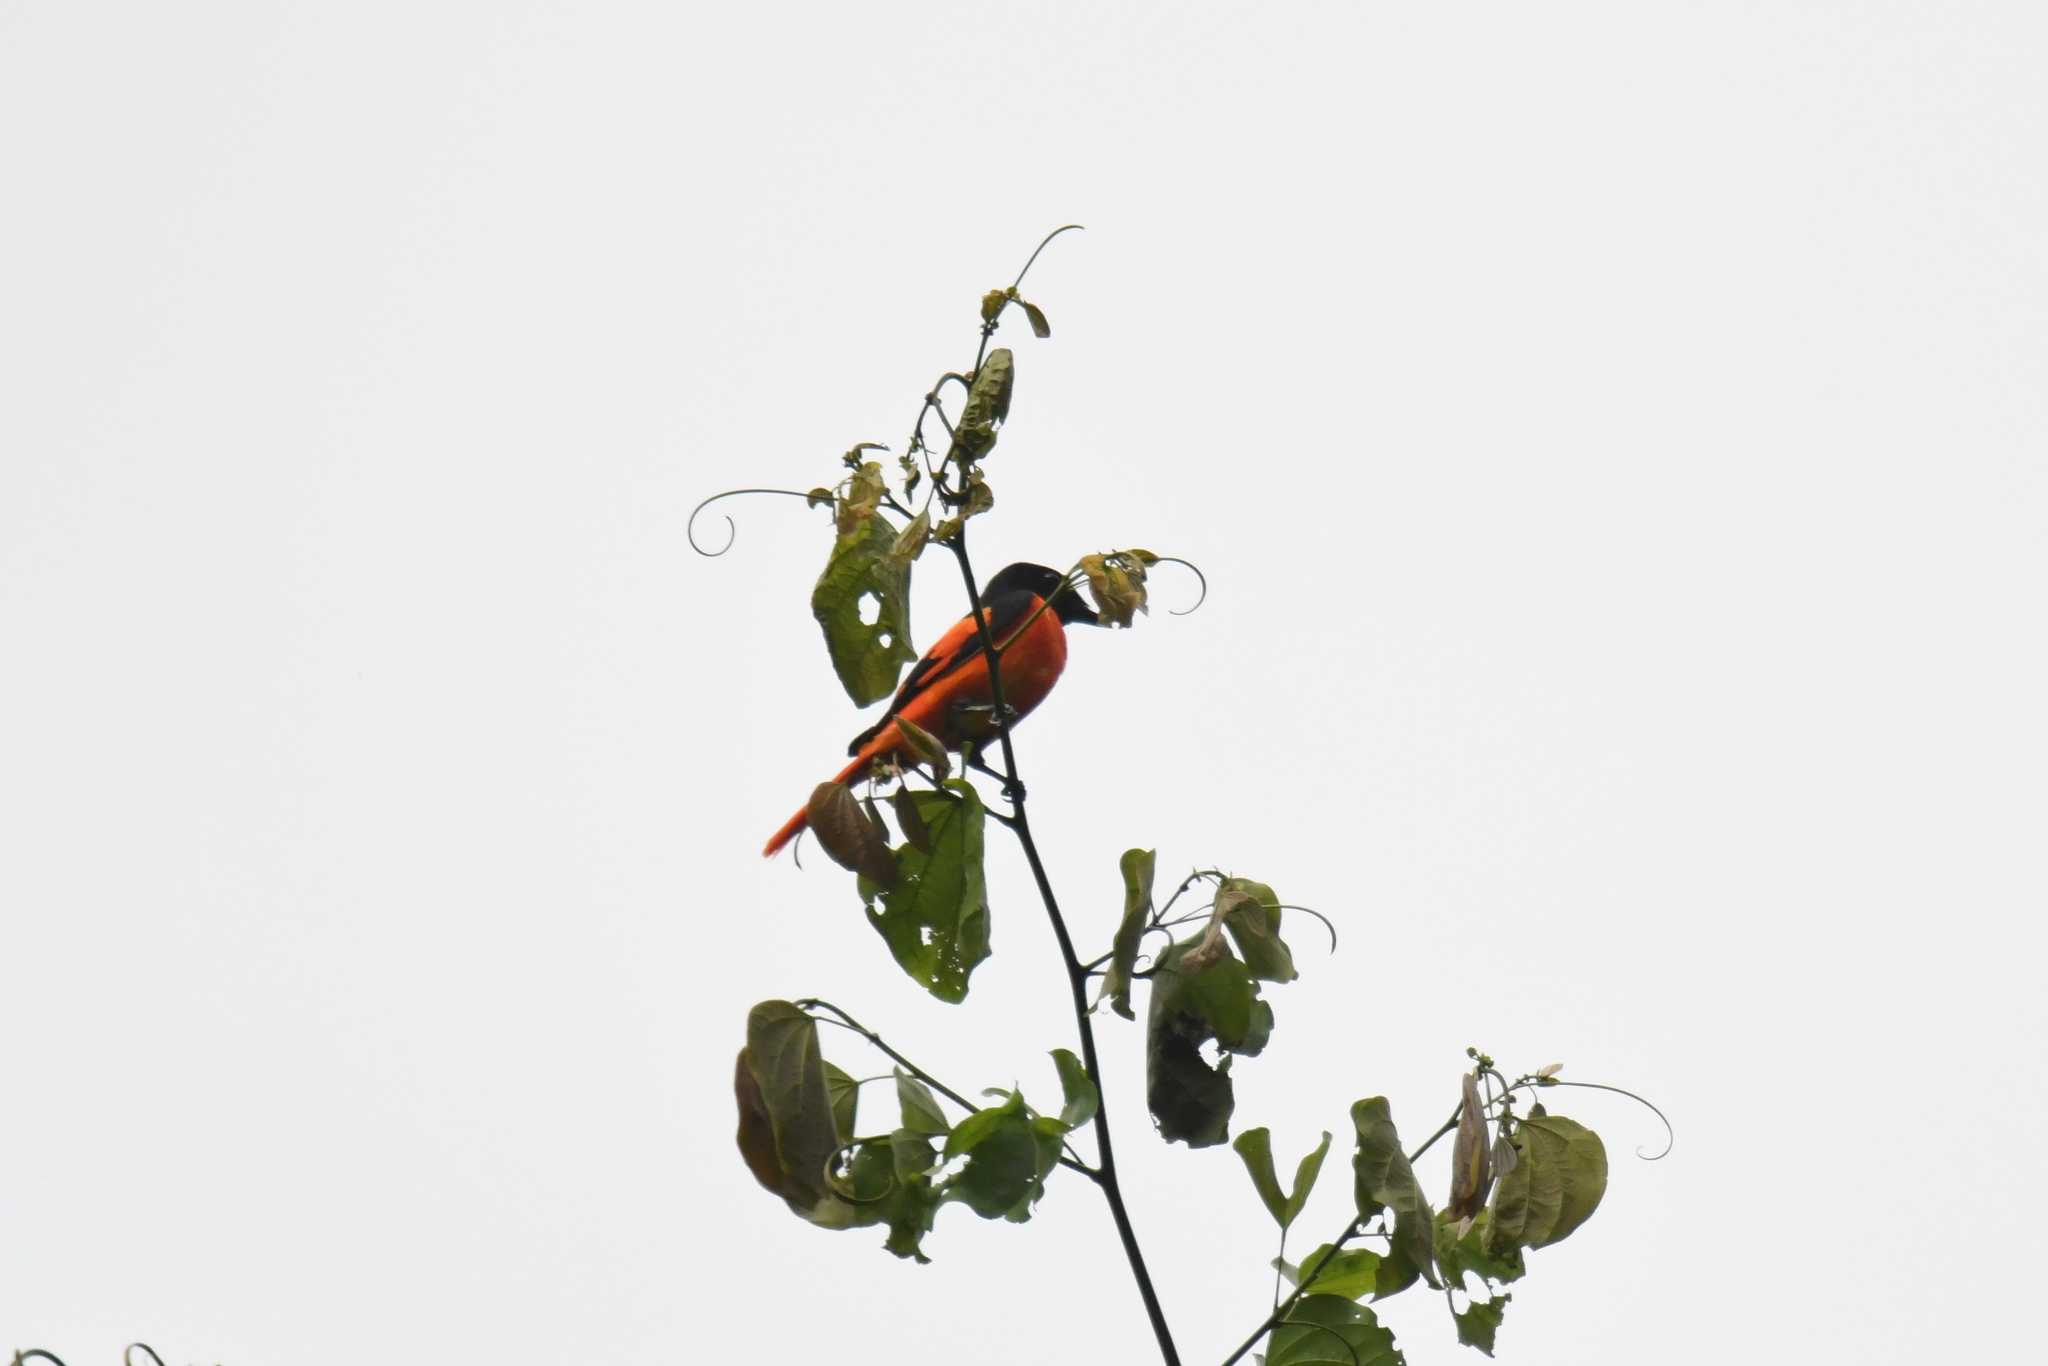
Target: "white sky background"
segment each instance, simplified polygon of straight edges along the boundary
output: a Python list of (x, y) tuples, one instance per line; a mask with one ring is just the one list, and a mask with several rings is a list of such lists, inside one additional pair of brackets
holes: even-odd
[[(897, 972), (838, 870), (755, 854), (862, 724), (831, 677), (806, 601), (829, 536), (794, 500), (736, 501), (733, 552), (693, 555), (685, 515), (719, 487), (824, 483), (852, 441), (901, 442), (925, 384), (971, 359), (976, 305), (1054, 224), (1078, 220), (1030, 277), (1055, 337), (1005, 328), (1020, 370), (979, 566), (1140, 543), (1204, 565), (1209, 603), (1168, 571), (1139, 630), (1076, 634), (1068, 677), (1018, 741), (1049, 863), (1085, 951), (1107, 946), (1123, 847), (1257, 875), (1341, 922), (1335, 960), (1303, 920), (1271, 1050), (1238, 1068), (1238, 1126), (1270, 1124), (1285, 1171), (1329, 1127), (1340, 1145), (1293, 1246), (1305, 1251), (1348, 1217), (1348, 1103), (1381, 1092), (1416, 1138), (1451, 1110), (1465, 1045), (1652, 1094), (1679, 1125), (1669, 1161), (1655, 1120), (1616, 1097), (1556, 1093), (1609, 1139), (1614, 1178), (1601, 1214), (1515, 1286), (1499, 1356), (1513, 1362), (2022, 1360), (2004, 1273), (2032, 1259), (2038, 1224), (2044, 793), (2048, 19), (2031, 4), (1519, 4), (1274, 6), (58, 5), (6, 0), (0, 24), (0, 1340), (104, 1364), (139, 1336), (179, 1363), (534, 1360), (1144, 1361), (1153, 1349), (1101, 1200), (1067, 1177), (1021, 1229), (946, 1210), (918, 1269), (881, 1252), (881, 1231), (816, 1232), (754, 1186), (734, 1151), (730, 1069), (752, 1001), (816, 993), (841, 1002), (953, 1085), (1058, 1094), (1045, 1049), (1074, 1043), (1051, 938), (1011, 846), (992, 859), (996, 949), (963, 1008), (936, 1003)], [(1138, 1028), (1099, 1023), (1131, 1204), (1188, 1362), (1217, 1361), (1265, 1312), (1272, 1230), (1231, 1152), (1161, 1146), (1143, 1112)], [(1464, 1360), (1441, 1302), (1418, 1290), (1386, 1309), (1414, 1363)], [(962, 607), (942, 558), (915, 589), (920, 646)], [(875, 1071), (849, 1034), (829, 1056)]]

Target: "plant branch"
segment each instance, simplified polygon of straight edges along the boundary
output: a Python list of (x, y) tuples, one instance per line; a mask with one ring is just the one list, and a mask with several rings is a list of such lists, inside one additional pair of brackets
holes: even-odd
[[(1234, 1351), (1220, 1365), (1232, 1366), (1252, 1350), (1291, 1313), (1296, 1303), (1307, 1294), (1314, 1283), (1336, 1259), (1336, 1254), (1364, 1231), (1366, 1216), (1355, 1216), (1333, 1244), (1331, 1252), (1306, 1273), (1292, 1294)], [(1454, 1111), (1450, 1119), (1408, 1157), (1410, 1163), (1418, 1159), (1445, 1134), (1456, 1127), (1460, 1112)]]
[(1087, 996), (1088, 971), (1078, 958), (1030, 828), (1024, 790), (1014, 752), (1000, 674), (1000, 660), (969, 557), (965, 525), (951, 543), (988, 665), (994, 723), (1008, 778), (1006, 795), (1013, 806), (1010, 825), (1025, 855), (1056, 938), (1069, 983), (1072, 1007), (1081, 1043), (1083, 1066), (1097, 1093), (1098, 1105), (1092, 1121), (1098, 1146), (1097, 1183), (1104, 1194), (1166, 1366), (1179, 1366), (1180, 1359), (1123, 1199), (1113, 1151), (1102, 1077)]
[[(914, 1077), (971, 1113), (980, 1109), (973, 1102), (919, 1067), (884, 1041), (879, 1034), (868, 1028), (832, 1003), (816, 998), (806, 998), (792, 1003), (805, 1012), (817, 1010), (827, 1011), (838, 1018), (825, 1020), (857, 1033)], [(1060, 1164), (1076, 1171), (1099, 1184), (1101, 1179), (1097, 1170), (1072, 1157), (1064, 1156), (1059, 1159)]]

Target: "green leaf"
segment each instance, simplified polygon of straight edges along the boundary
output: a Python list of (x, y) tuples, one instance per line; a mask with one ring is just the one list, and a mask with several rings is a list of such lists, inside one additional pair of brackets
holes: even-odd
[(1354, 1164), (1356, 1208), (1360, 1218), (1371, 1218), (1389, 1207), (1395, 1215), (1392, 1249), (1405, 1255), (1412, 1267), (1433, 1287), (1439, 1286), (1433, 1270), (1434, 1217), (1403, 1151), (1386, 1098), (1372, 1097), (1355, 1103), (1351, 1112), (1357, 1136)]
[(956, 1003), (966, 998), (971, 970), (989, 955), (989, 920), (983, 869), (984, 809), (972, 784), (952, 779), (945, 784), (949, 793), (917, 793), (915, 799), (928, 831), (928, 851), (907, 843), (895, 851), (896, 886), (883, 888), (864, 878), (860, 885), (869, 919), (906, 973), (941, 1000)]
[(1280, 1269), (1291, 1284), (1301, 1285), (1313, 1274), (1312, 1293), (1356, 1299), (1374, 1292), (1379, 1283), (1380, 1255), (1368, 1249), (1348, 1249), (1339, 1251), (1331, 1243), (1323, 1243), (1304, 1257), (1298, 1269), (1282, 1263)]
[(998, 426), (1006, 420), (1014, 387), (1014, 356), (1008, 348), (990, 350), (973, 377), (968, 396), (954, 429), (953, 443), (948, 455), (949, 460), (973, 464), (986, 456), (996, 443)]
[(895, 1071), (896, 1088), (904, 1131), (922, 1135), (946, 1135), (950, 1127), (936, 1098), (924, 1083), (899, 1067)]
[(1064, 1103), (1060, 1118), (1061, 1123), (1068, 1129), (1078, 1128), (1093, 1119), (1099, 1107), (1099, 1092), (1079, 1058), (1066, 1048), (1053, 1049), (1051, 1054), (1059, 1074), (1064, 1094)]
[(1147, 1101), (1162, 1138), (1200, 1148), (1225, 1141), (1235, 1098), (1224, 1057), (1222, 1067), (1213, 1067), (1201, 1056), (1201, 1046), (1213, 1038), (1225, 1054), (1254, 1054), (1262, 1049), (1272, 1029), (1271, 1007), (1256, 998), (1259, 989), (1242, 962), (1229, 955), (1190, 975), (1179, 970), (1182, 960), (1200, 941), (1190, 938), (1163, 951), (1153, 974), (1147, 1026)]
[[(823, 630), (831, 661), (841, 684), (856, 705), (865, 706), (892, 694), (903, 665), (919, 657), (911, 643), (909, 596), (910, 564), (890, 557), (898, 535), (885, 518), (875, 513), (853, 519), (849, 527), (842, 509), (842, 528), (830, 557), (812, 592), (812, 613)], [(873, 600), (875, 620), (862, 621), (862, 600)]]
[(911, 789), (906, 785), (898, 787), (891, 800), (891, 804), (908, 845), (922, 852), (929, 853), (931, 848), (930, 832), (926, 826)]
[(1269, 1130), (1261, 1127), (1242, 1132), (1232, 1146), (1241, 1158), (1262, 1201), (1282, 1231), (1287, 1230), (1298, 1216), (1315, 1184), (1331, 1143), (1331, 1135), (1325, 1130), (1319, 1147), (1299, 1162), (1292, 1193), (1282, 1193), (1272, 1159)]
[(1460, 1344), (1475, 1347), (1490, 1358), (1493, 1354), (1496, 1334), (1501, 1324), (1505, 1307), (1513, 1296), (1503, 1293), (1488, 1301), (1470, 1301), (1464, 1311), (1452, 1311)]
[(907, 567), (918, 558), (931, 535), (931, 521), (928, 511), (920, 511), (904, 528), (892, 545), (887, 557), (891, 564)]
[(849, 1141), (855, 1136), (859, 1089), (858, 1083), (848, 1074), (827, 1060), (823, 1067), (836, 1136), (841, 1144)]
[(1221, 883), (1216, 899), (1225, 926), (1254, 977), (1277, 983), (1293, 982), (1299, 975), (1288, 946), (1281, 937), (1282, 914), (1280, 901), (1269, 885), (1234, 876)]
[(1060, 1155), (1059, 1136), (1040, 1130), (1019, 1092), (1012, 1091), (1003, 1104), (977, 1111), (954, 1128), (944, 1147), (947, 1160), (965, 1155), (967, 1163), (942, 1187), (942, 1198), (963, 1202), (983, 1218), (1028, 1219), (1030, 1208), (1043, 1193), (1043, 1182)]
[(943, 780), (950, 775), (950, 764), (944, 743), (909, 719), (900, 715), (894, 719), (899, 733), (917, 761), (925, 763), (931, 768), (936, 779)]
[(842, 1178), (841, 1200), (835, 1202), (843, 1212), (829, 1227), (857, 1228), (886, 1223), (889, 1231), (883, 1247), (896, 1256), (928, 1263), (920, 1245), (923, 1235), (929, 1232), (941, 1201), (929, 1178), (934, 1155), (928, 1139), (899, 1129), (883, 1139), (870, 1139), (855, 1147)]
[(1318, 1179), (1325, 1159), (1331, 1146), (1332, 1136), (1328, 1131), (1324, 1131), (1318, 1147), (1298, 1162), (1293, 1189), (1287, 1203), (1287, 1224), (1291, 1224), (1304, 1207)]
[(1115, 1012), (1128, 1020), (1136, 1019), (1130, 1004), (1132, 974), (1142, 938), (1152, 912), (1152, 893), (1156, 851), (1129, 849), (1121, 856), (1119, 865), (1124, 885), (1124, 906), (1122, 918), (1114, 936), (1110, 963), (1106, 969), (1098, 1002), (1106, 998)]
[(1596, 1133), (1563, 1116), (1547, 1114), (1539, 1104), (1516, 1128), (1512, 1139), (1517, 1161), (1497, 1182), (1490, 1207), (1489, 1250), (1515, 1247), (1540, 1248), (1563, 1240), (1592, 1214), (1603, 1197), (1607, 1178), (1607, 1162), (1604, 1145)]
[(1486, 1246), (1490, 1213), (1480, 1211), (1462, 1236), (1457, 1233), (1457, 1221), (1445, 1210), (1436, 1216), (1434, 1238), (1436, 1261), (1446, 1284), (1464, 1290), (1466, 1274), (1478, 1275), (1490, 1284), (1506, 1284), (1518, 1279), (1526, 1272), (1524, 1259), (1520, 1248), (1490, 1249)]
[(1405, 1357), (1395, 1348), (1392, 1333), (1381, 1327), (1372, 1311), (1342, 1296), (1311, 1293), (1297, 1302), (1269, 1339), (1267, 1366), (1405, 1366)]
[(764, 1187), (783, 1197), (793, 1210), (808, 1217), (821, 1202), (829, 1199), (824, 1176), (826, 1164), (840, 1144), (814, 1020), (789, 1002), (772, 1000), (758, 1004), (748, 1013), (747, 1042), (737, 1060), (735, 1088), (740, 1117), (738, 1143), (749, 1167)]
[(1276, 1223), (1284, 1231), (1292, 1220), (1287, 1213), (1288, 1199), (1280, 1189), (1271, 1154), (1270, 1130), (1262, 1126), (1241, 1132), (1231, 1146), (1243, 1162), (1261, 1200)]
[(1038, 306), (1019, 297), (1016, 302), (1024, 309), (1035, 336), (1043, 339), (1051, 337), (1051, 330), (1046, 316)]

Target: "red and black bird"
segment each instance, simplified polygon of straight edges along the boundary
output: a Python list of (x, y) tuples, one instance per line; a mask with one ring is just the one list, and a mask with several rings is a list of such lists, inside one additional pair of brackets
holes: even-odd
[[(993, 699), (987, 655), (972, 612), (953, 625), (909, 671), (882, 720), (854, 738), (847, 749), (853, 760), (835, 777), (841, 783), (856, 777), (877, 757), (908, 753), (896, 718), (904, 718), (957, 749), (962, 742), (993, 737)], [(1065, 625), (1098, 625), (1096, 614), (1059, 571), (1033, 563), (1016, 563), (1003, 568), (988, 582), (980, 601), (999, 654), (1005, 704), (1015, 721), (1030, 713), (1049, 693), (1063, 671), (1066, 658)], [(772, 856), (807, 826), (807, 813), (801, 809), (765, 844), (763, 856)]]

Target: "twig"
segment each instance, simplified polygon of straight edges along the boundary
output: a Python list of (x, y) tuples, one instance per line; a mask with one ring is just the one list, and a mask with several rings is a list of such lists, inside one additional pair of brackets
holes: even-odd
[(1069, 981), (1072, 1008), (1080, 1038), (1084, 1070), (1097, 1091), (1098, 1105), (1092, 1121), (1098, 1146), (1097, 1183), (1104, 1193), (1166, 1366), (1180, 1366), (1180, 1359), (1124, 1202), (1116, 1168), (1100, 1066), (1087, 996), (1088, 971), (1078, 958), (1029, 825), (1025, 793), (1014, 752), (1000, 675), (1000, 662), (969, 556), (965, 526), (951, 543), (988, 665), (994, 723), (1002, 752), (1012, 808), (1012, 829), (1025, 855), (1055, 935)]

